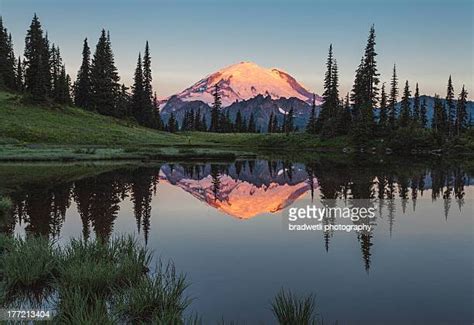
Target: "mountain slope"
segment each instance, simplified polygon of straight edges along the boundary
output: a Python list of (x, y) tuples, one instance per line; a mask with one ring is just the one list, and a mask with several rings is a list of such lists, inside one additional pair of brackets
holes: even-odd
[[(311, 104), (313, 95), (291, 76), (285, 72), (278, 69), (268, 69), (261, 67), (254, 63), (250, 62), (241, 62), (236, 64), (229, 66), (209, 75), (175, 96), (183, 101), (194, 101), (198, 100), (210, 104), (213, 102), (213, 96), (214, 86), (217, 84), (220, 88), (223, 107), (228, 106), (237, 101), (247, 100), (259, 95), (269, 96), (273, 99), (286, 98), (294, 97)], [(317, 95), (316, 100), (319, 105), (321, 98)]]

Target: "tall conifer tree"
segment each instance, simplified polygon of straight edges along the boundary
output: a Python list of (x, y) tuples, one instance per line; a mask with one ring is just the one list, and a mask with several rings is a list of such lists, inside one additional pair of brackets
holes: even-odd
[(409, 87), (408, 81), (406, 81), (404, 90), (401, 102), (401, 107), (399, 123), (400, 127), (406, 127), (410, 124), (411, 118), (410, 92)]
[(214, 102), (211, 111), (211, 117), (210, 132), (217, 132), (220, 130), (219, 123), (219, 118), (221, 106), (221, 99), (219, 91), (219, 87), (217, 83), (216, 83), (214, 87), (214, 92), (213, 94), (214, 98)]
[(84, 39), (82, 54), (82, 62), (78, 72), (76, 81), (74, 89), (74, 102), (76, 106), (86, 109), (91, 109), (91, 98), (92, 94), (91, 83), (91, 66), (90, 57), (91, 53), (87, 39)]

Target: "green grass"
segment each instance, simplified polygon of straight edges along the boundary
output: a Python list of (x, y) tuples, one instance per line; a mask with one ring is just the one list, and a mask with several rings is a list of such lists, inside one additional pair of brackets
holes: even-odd
[(151, 272), (149, 267), (151, 256), (148, 250), (142, 246), (133, 237), (116, 237), (109, 242), (77, 240), (73, 239), (63, 248), (42, 237), (22, 239), (0, 236), (0, 277), (1, 281), (0, 302), (3, 306), (14, 305), (22, 301), (34, 301), (32, 297), (38, 298), (38, 304), (56, 302), (55, 308), (57, 321), (61, 323), (84, 324), (113, 324), (119, 319), (147, 322), (180, 324), (184, 322), (184, 312), (190, 300), (183, 295), (188, 285), (184, 275), (177, 273), (171, 263), (164, 267), (160, 264), (155, 272)]
[(33, 143), (68, 144), (101, 145), (110, 145), (145, 144), (164, 145), (185, 143), (186, 139), (177, 135), (141, 127), (130, 121), (126, 121), (104, 116), (73, 107), (42, 107), (23, 103), (20, 96), (0, 91), (0, 132), (2, 139), (1, 143), (11, 143), (16, 144), (20, 142)]
[(271, 304), (272, 312), (280, 324), (287, 325), (298, 324), (302, 325), (319, 324), (316, 312), (314, 295), (310, 295), (303, 297), (299, 297), (290, 291), (286, 291), (282, 289), (274, 298)]

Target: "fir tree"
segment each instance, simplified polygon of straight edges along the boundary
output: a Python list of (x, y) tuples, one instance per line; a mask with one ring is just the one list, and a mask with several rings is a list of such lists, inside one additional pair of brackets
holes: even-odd
[(377, 54), (375, 51), (375, 29), (373, 24), (370, 30), (368, 39), (365, 51), (364, 64), (364, 78), (367, 84), (365, 85), (367, 98), (364, 99), (367, 101), (368, 107), (372, 108), (376, 106), (378, 93), (379, 74), (377, 70), (376, 62), (376, 58)]
[(273, 123), (274, 115), (272, 111), (269, 118), (269, 120), (267, 128), (267, 133), (273, 133), (273, 125), (274, 121)]
[(9, 89), (15, 90), (16, 86), (15, 69), (16, 69), (15, 56), (13, 50), (13, 46), (11, 34), (9, 34), (7, 28), (4, 27), (2, 18), (0, 15), (0, 87), (5, 87)]
[(242, 115), (240, 110), (238, 110), (236, 115), (235, 124), (235, 131), (241, 133), (239, 132), (243, 132), (243, 128), (244, 130)]
[(391, 87), (390, 91), (389, 104), (388, 119), (389, 117), (389, 124), (392, 129), (395, 129), (397, 120), (397, 108), (398, 86), (398, 80), (396, 72), (396, 67), (394, 64), (393, 71), (393, 72), (390, 85)]
[(421, 104), (420, 111), (420, 125), (422, 128), (426, 128), (428, 123), (427, 114), (427, 108), (425, 99), (424, 98)]
[(91, 107), (101, 114), (106, 115), (116, 116), (120, 114), (116, 110), (117, 99), (120, 92), (119, 76), (114, 62), (114, 58), (111, 46), (110, 35), (103, 30), (102, 30), (91, 64), (91, 88), (92, 92), (91, 101)]
[(26, 64), (25, 67), (25, 90), (30, 94), (32, 99), (35, 101), (41, 102), (46, 100), (50, 91), (50, 82), (51, 78), (50, 71), (49, 44), (47, 37), (43, 37), (43, 31), (38, 18), (35, 13), (25, 39), (25, 46), (24, 55)]
[(90, 56), (91, 52), (86, 38), (84, 40), (82, 54), (82, 62), (79, 70), (77, 74), (77, 77), (74, 89), (74, 102), (76, 106), (86, 109), (91, 110), (91, 98), (92, 94), (91, 85), (91, 67)]
[(152, 103), (153, 94), (152, 83), (151, 59), (151, 58), (148, 41), (146, 41), (145, 52), (144, 51), (143, 62), (143, 82), (144, 94), (147, 101), (147, 107), (151, 107)]
[(194, 129), (197, 131), (203, 131), (201, 124), (201, 111), (199, 107), (198, 110), (196, 114), (195, 113), (194, 122)]
[(434, 105), (434, 114), (432, 122), (432, 129), (436, 131), (444, 133), (448, 130), (447, 125), (447, 116), (446, 111), (440, 98), (439, 95), (435, 94)]
[(416, 83), (416, 85), (413, 103), (413, 120), (415, 124), (415, 125), (419, 126), (421, 124), (420, 121), (421, 112), (420, 101), (419, 90), (418, 83)]
[(177, 122), (174, 112), (173, 111), (170, 115), (168, 122), (167, 128), (166, 128), (168, 132), (169, 132), (173, 133), (178, 131)]
[(214, 92), (213, 97), (214, 95), (214, 101), (211, 112), (211, 122), (209, 131), (212, 132), (218, 132), (220, 128), (219, 127), (219, 118), (221, 106), (221, 99), (219, 91), (219, 87), (217, 83), (216, 83), (214, 87)]
[(251, 133), (255, 133), (256, 131), (256, 124), (255, 119), (253, 111), (250, 115), (247, 131), (247, 132)]
[(381, 90), (380, 108), (379, 119), (379, 126), (384, 134), (388, 126), (388, 120), (387, 109), (388, 111), (387, 104), (387, 97), (385, 91), (385, 84), (383, 84)]
[(132, 89), (131, 107), (133, 116), (134, 116), (138, 123), (142, 125), (149, 122), (149, 117), (146, 113), (146, 109), (148, 102), (144, 89), (144, 79), (143, 74), (141, 54), (139, 53), (137, 64), (135, 71), (134, 78), (134, 83)]
[(447, 92), (445, 104), (446, 104), (447, 124), (447, 130), (450, 136), (454, 134), (455, 132), (456, 107), (456, 106), (454, 102), (454, 89), (452, 83), (451, 75), (450, 74), (448, 81)]
[(320, 132), (323, 128), (326, 122), (333, 116), (337, 102), (337, 97), (335, 97), (334, 88), (334, 80), (333, 82), (334, 74), (333, 70), (334, 68), (334, 60), (333, 56), (332, 43), (329, 48), (327, 61), (326, 62), (326, 71), (324, 81), (323, 101), (318, 119), (316, 125), (316, 132)]
[(317, 121), (316, 112), (316, 104), (315, 95), (313, 92), (312, 104), (310, 116), (308, 120), (308, 122), (306, 126), (306, 132), (311, 134), (315, 134), (317, 130), (317, 124), (316, 126)]
[(463, 86), (457, 102), (456, 109), (456, 119), (455, 123), (456, 129), (456, 134), (459, 135), (467, 129), (469, 125), (468, 119), (467, 108), (467, 96), (468, 94), (463, 84)]
[(22, 92), (24, 89), (24, 79), (23, 64), (21, 60), (21, 57), (18, 57), (16, 73), (16, 82), (15, 89), (18, 91)]
[(289, 111), (285, 116), (285, 122), (283, 128), (284, 126), (284, 132), (288, 134), (289, 133), (294, 131), (294, 110), (292, 106)]
[(356, 71), (356, 76), (353, 88), (353, 97), (355, 116), (356, 114), (355, 125), (352, 130), (353, 136), (358, 142), (363, 143), (370, 139), (374, 128), (374, 121), (373, 110), (377, 103), (378, 92), (379, 74), (377, 69), (376, 60), (377, 53), (375, 51), (375, 31), (374, 26), (371, 26), (364, 55), (358, 68)]
[(410, 124), (411, 118), (410, 95), (412, 94), (410, 93), (408, 81), (406, 81), (406, 82), (401, 102), (401, 108), (399, 122), (400, 127), (406, 127)]

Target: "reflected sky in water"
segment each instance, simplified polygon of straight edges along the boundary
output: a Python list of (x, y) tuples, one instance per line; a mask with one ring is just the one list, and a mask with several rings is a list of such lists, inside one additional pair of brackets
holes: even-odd
[[(282, 286), (301, 293), (315, 292), (319, 311), (327, 321), (396, 324), (410, 320), (426, 323), (443, 321), (469, 323), (472, 318), (473, 189), (469, 174), (460, 167), (426, 166), (399, 169), (395, 168), (350, 166), (321, 161), (311, 164), (259, 160), (224, 164), (165, 164), (153, 167), (121, 168), (78, 180), (18, 185), (18, 190), (10, 193), (15, 205), (15, 215), (11, 223), (3, 227), (3, 231), (22, 235), (45, 234), (62, 242), (78, 236), (109, 238), (115, 234), (134, 233), (160, 258), (173, 260), (179, 270), (186, 272), (191, 283), (188, 294), (196, 298), (190, 308), (200, 313), (206, 321), (225, 319), (251, 322), (272, 320), (268, 302)], [(383, 198), (385, 204), (374, 222), (374, 230), (366, 235), (353, 232), (288, 232), (283, 221), (290, 207), (317, 204), (326, 199), (346, 200)]]

